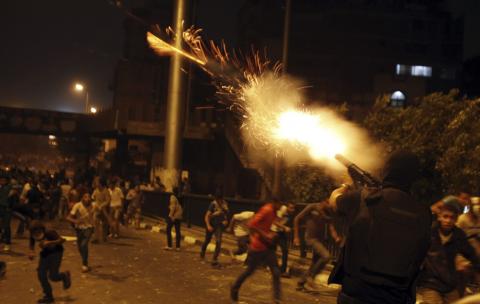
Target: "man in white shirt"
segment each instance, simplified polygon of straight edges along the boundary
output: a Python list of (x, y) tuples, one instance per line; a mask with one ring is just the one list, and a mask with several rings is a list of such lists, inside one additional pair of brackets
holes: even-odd
[(231, 254), (236, 255), (240, 255), (244, 254), (248, 251), (249, 237), (249, 232), (248, 223), (253, 217), (255, 213), (251, 211), (244, 211), (233, 215), (229, 228), (229, 232), (233, 230), (233, 232), (237, 240), (237, 247), (238, 247), (236, 251)]
[(112, 182), (109, 189), (110, 193), (110, 217), (112, 220), (111, 232), (110, 237), (119, 238), (119, 226), (120, 218), (123, 206), (123, 202), (124, 196), (122, 190), (113, 182)]
[(82, 200), (74, 205), (72, 209), (67, 218), (67, 220), (74, 224), (76, 229), (77, 237), (77, 244), (82, 260), (82, 272), (86, 272), (89, 270), (88, 261), (88, 245), (93, 232), (95, 212), (96, 204), (91, 202), (89, 193), (85, 193), (82, 198)]
[(183, 210), (181, 205), (177, 198), (178, 193), (178, 189), (179, 188), (175, 187), (172, 194), (170, 195), (169, 212), (168, 216), (166, 220), (167, 224), (166, 232), (167, 238), (167, 245), (166, 250), (172, 250), (172, 237), (171, 233), (172, 227), (175, 227), (176, 241), (176, 250), (178, 251), (180, 250), (181, 234), (181, 222), (183, 214)]

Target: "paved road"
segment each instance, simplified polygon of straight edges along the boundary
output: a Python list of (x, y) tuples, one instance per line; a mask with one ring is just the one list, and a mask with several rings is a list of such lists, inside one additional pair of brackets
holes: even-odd
[[(199, 260), (199, 247), (194, 245), (184, 247), (181, 252), (164, 251), (165, 242), (164, 235), (144, 230), (137, 231), (124, 229), (122, 238), (108, 243), (90, 246), (92, 272), (85, 274), (80, 273), (80, 259), (74, 240), (66, 243), (62, 269), (71, 271), (73, 284), (71, 290), (63, 291), (60, 283), (53, 283), (54, 293), (58, 303), (116, 303), (120, 304), (139, 303), (162, 303), (166, 304), (201, 303), (229, 303), (228, 292), (229, 286), (242, 270), (242, 265), (231, 263), (230, 258), (222, 256), (221, 261), (224, 265), (224, 269), (213, 269), (209, 264)], [(6, 278), (0, 281), (0, 303), (34, 303), (42, 294), (35, 270), (38, 260), (30, 261), (27, 257), (28, 239), (24, 239), (14, 239), (11, 253), (7, 255), (0, 252), (0, 260), (6, 261), (8, 269)], [(268, 271), (260, 270), (241, 288), (240, 296), (243, 303), (271, 303), (271, 279)], [(327, 290), (317, 295), (295, 292), (295, 279), (282, 279), (283, 297), (285, 303), (335, 303), (335, 291)], [(66, 225), (61, 225), (60, 233), (65, 236), (73, 236), (72, 230)]]

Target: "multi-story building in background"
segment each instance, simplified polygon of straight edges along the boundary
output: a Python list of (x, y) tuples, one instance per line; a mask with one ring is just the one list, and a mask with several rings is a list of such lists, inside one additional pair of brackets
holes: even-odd
[[(324, 103), (338, 103), (345, 102), (354, 107), (363, 107), (372, 104), (378, 95), (387, 94), (393, 97), (392, 105), (402, 105), (431, 92), (440, 91), (447, 91), (458, 86), (462, 59), (462, 42), (463, 18), (455, 19), (443, 9), (442, 1), (391, 0), (387, 1), (359, 0), (293, 0), (292, 8), (288, 60), (288, 72), (304, 80), (309, 89), (310, 99)], [(282, 40), (283, 11), (275, 0), (258, 1), (248, 0), (239, 15), (241, 44), (245, 47), (249, 47), (253, 40), (257, 48), (266, 47), (275, 58), (280, 59)]]

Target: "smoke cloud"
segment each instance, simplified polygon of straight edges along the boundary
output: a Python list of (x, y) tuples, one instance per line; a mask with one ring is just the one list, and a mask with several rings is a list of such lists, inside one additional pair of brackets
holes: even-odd
[(335, 154), (341, 154), (361, 167), (373, 172), (379, 169), (383, 163), (380, 145), (373, 142), (363, 128), (343, 117), (332, 108), (319, 106), (311, 107), (305, 106), (305, 97), (300, 80), (287, 76), (282, 76), (271, 73), (266, 73), (251, 81), (243, 87), (243, 107), (245, 111), (242, 129), (244, 138), (249, 147), (251, 157), (271, 162), (274, 156), (280, 155), (289, 166), (301, 163), (307, 163), (325, 167), (331, 176), (338, 179), (345, 173), (344, 167), (334, 159)]

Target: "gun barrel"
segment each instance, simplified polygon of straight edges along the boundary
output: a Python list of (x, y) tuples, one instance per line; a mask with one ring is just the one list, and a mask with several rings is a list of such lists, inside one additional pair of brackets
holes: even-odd
[(346, 167), (348, 168), (349, 167), (352, 165), (353, 165), (353, 163), (342, 155), (340, 154), (336, 154), (335, 157), (335, 159), (341, 163)]

